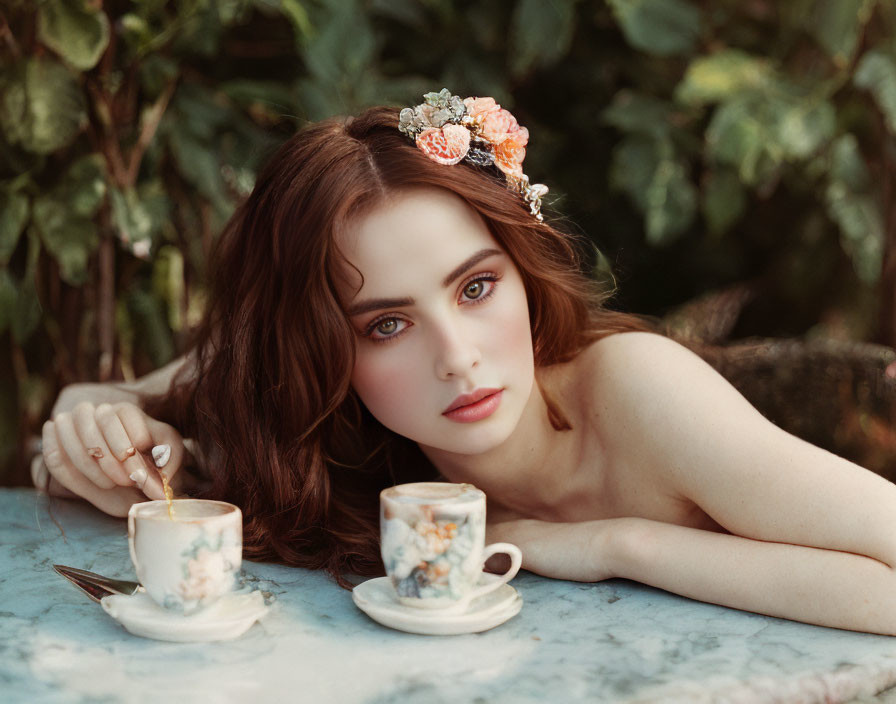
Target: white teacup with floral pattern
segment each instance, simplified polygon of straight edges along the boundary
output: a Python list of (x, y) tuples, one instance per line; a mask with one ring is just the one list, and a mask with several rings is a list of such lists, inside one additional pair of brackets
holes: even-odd
[[(387, 573), (402, 604), (423, 609), (437, 609), (444, 613), (459, 613), (466, 610), (472, 600), (497, 589), (516, 575), (521, 565), (522, 555), (518, 547), (508, 543), (495, 543), (485, 547), (486, 497), (483, 491), (470, 484), (439, 482), (420, 482), (393, 486), (380, 492), (381, 553)], [(507, 553), (511, 558), (511, 567), (506, 573), (484, 585), (479, 585), (485, 561), (495, 553)]]
[(151, 598), (165, 609), (188, 615), (201, 610), (232, 590), (241, 565), (242, 547), (242, 514), (237, 506), (222, 501), (184, 499), (175, 501), (174, 518), (169, 517), (166, 500), (148, 501), (132, 505), (128, 514), (128, 539), (131, 557), (141, 584)]

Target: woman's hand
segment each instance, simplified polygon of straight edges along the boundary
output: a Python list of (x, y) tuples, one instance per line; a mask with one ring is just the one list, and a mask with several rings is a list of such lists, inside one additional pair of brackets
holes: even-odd
[(69, 411), (54, 413), (52, 420), (45, 421), (42, 431), (42, 452), (33, 459), (31, 469), (32, 479), (36, 487), (54, 496), (83, 498), (104, 512), (116, 516), (125, 516), (133, 503), (153, 499), (165, 499), (159, 470), (148, 455), (153, 446), (163, 444), (171, 446), (170, 457), (163, 470), (175, 493), (180, 485), (178, 471), (183, 464), (185, 453), (183, 437), (173, 427), (149, 417), (135, 404), (128, 402), (94, 404), (88, 401), (80, 401)]
[[(540, 575), (553, 578), (586, 582), (600, 581), (617, 576), (612, 568), (614, 547), (613, 533), (619, 519), (598, 520), (572, 523), (558, 523), (529, 519), (518, 519), (495, 524), (488, 524), (486, 530), (486, 543), (508, 542), (518, 546), (522, 552), (522, 568)], [(509, 557), (505, 555), (495, 555), (486, 562), (486, 570), (501, 573), (509, 569)]]

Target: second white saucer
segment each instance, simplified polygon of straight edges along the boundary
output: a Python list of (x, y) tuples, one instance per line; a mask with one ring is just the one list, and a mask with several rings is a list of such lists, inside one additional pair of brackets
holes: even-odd
[[(523, 600), (512, 586), (504, 584), (494, 591), (473, 600), (467, 610), (461, 614), (451, 615), (443, 614), (436, 610), (419, 609), (400, 604), (388, 576), (367, 580), (353, 588), (353, 601), (360, 609), (374, 620), (388, 627), (412, 633), (430, 635), (455, 635), (481, 632), (496, 627), (516, 615), (522, 608)], [(492, 575), (484, 575), (485, 580)]]
[(213, 604), (196, 614), (185, 616), (168, 611), (155, 603), (141, 588), (132, 595), (116, 594), (104, 597), (101, 601), (102, 608), (132, 634), (158, 640), (181, 642), (207, 642), (233, 639), (240, 636), (265, 614), (268, 608), (260, 591), (236, 592), (223, 596)]

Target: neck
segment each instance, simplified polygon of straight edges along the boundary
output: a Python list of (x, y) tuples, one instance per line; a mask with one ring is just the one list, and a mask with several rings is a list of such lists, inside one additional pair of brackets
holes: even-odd
[(522, 415), (514, 431), (502, 444), (484, 453), (473, 455), (455, 453), (421, 445), (421, 449), (443, 476), (452, 482), (472, 483), (486, 493), (490, 506), (495, 505), (528, 517), (545, 517), (557, 514), (574, 485), (572, 480), (579, 464), (577, 451), (580, 428), (573, 422), (573, 430), (559, 431), (553, 428), (548, 417), (547, 405), (538, 382), (534, 383)]

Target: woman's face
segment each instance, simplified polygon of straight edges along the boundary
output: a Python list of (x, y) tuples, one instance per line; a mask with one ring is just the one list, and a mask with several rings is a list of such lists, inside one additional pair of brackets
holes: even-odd
[[(338, 243), (347, 260), (363, 273), (363, 287), (357, 271), (345, 266), (338, 292), (356, 333), (356, 361), (350, 383), (367, 408), (383, 425), (423, 446), (463, 454), (479, 454), (494, 448), (507, 439), (519, 421), (534, 383), (534, 360), (526, 294), (519, 272), (491, 235), (481, 218), (455, 194), (434, 187), (404, 191), (382, 206), (358, 219), (339, 236)], [(444, 415), (458, 396), (484, 389), (501, 390), (476, 408), (478, 419), (464, 421), (456, 414)]]

